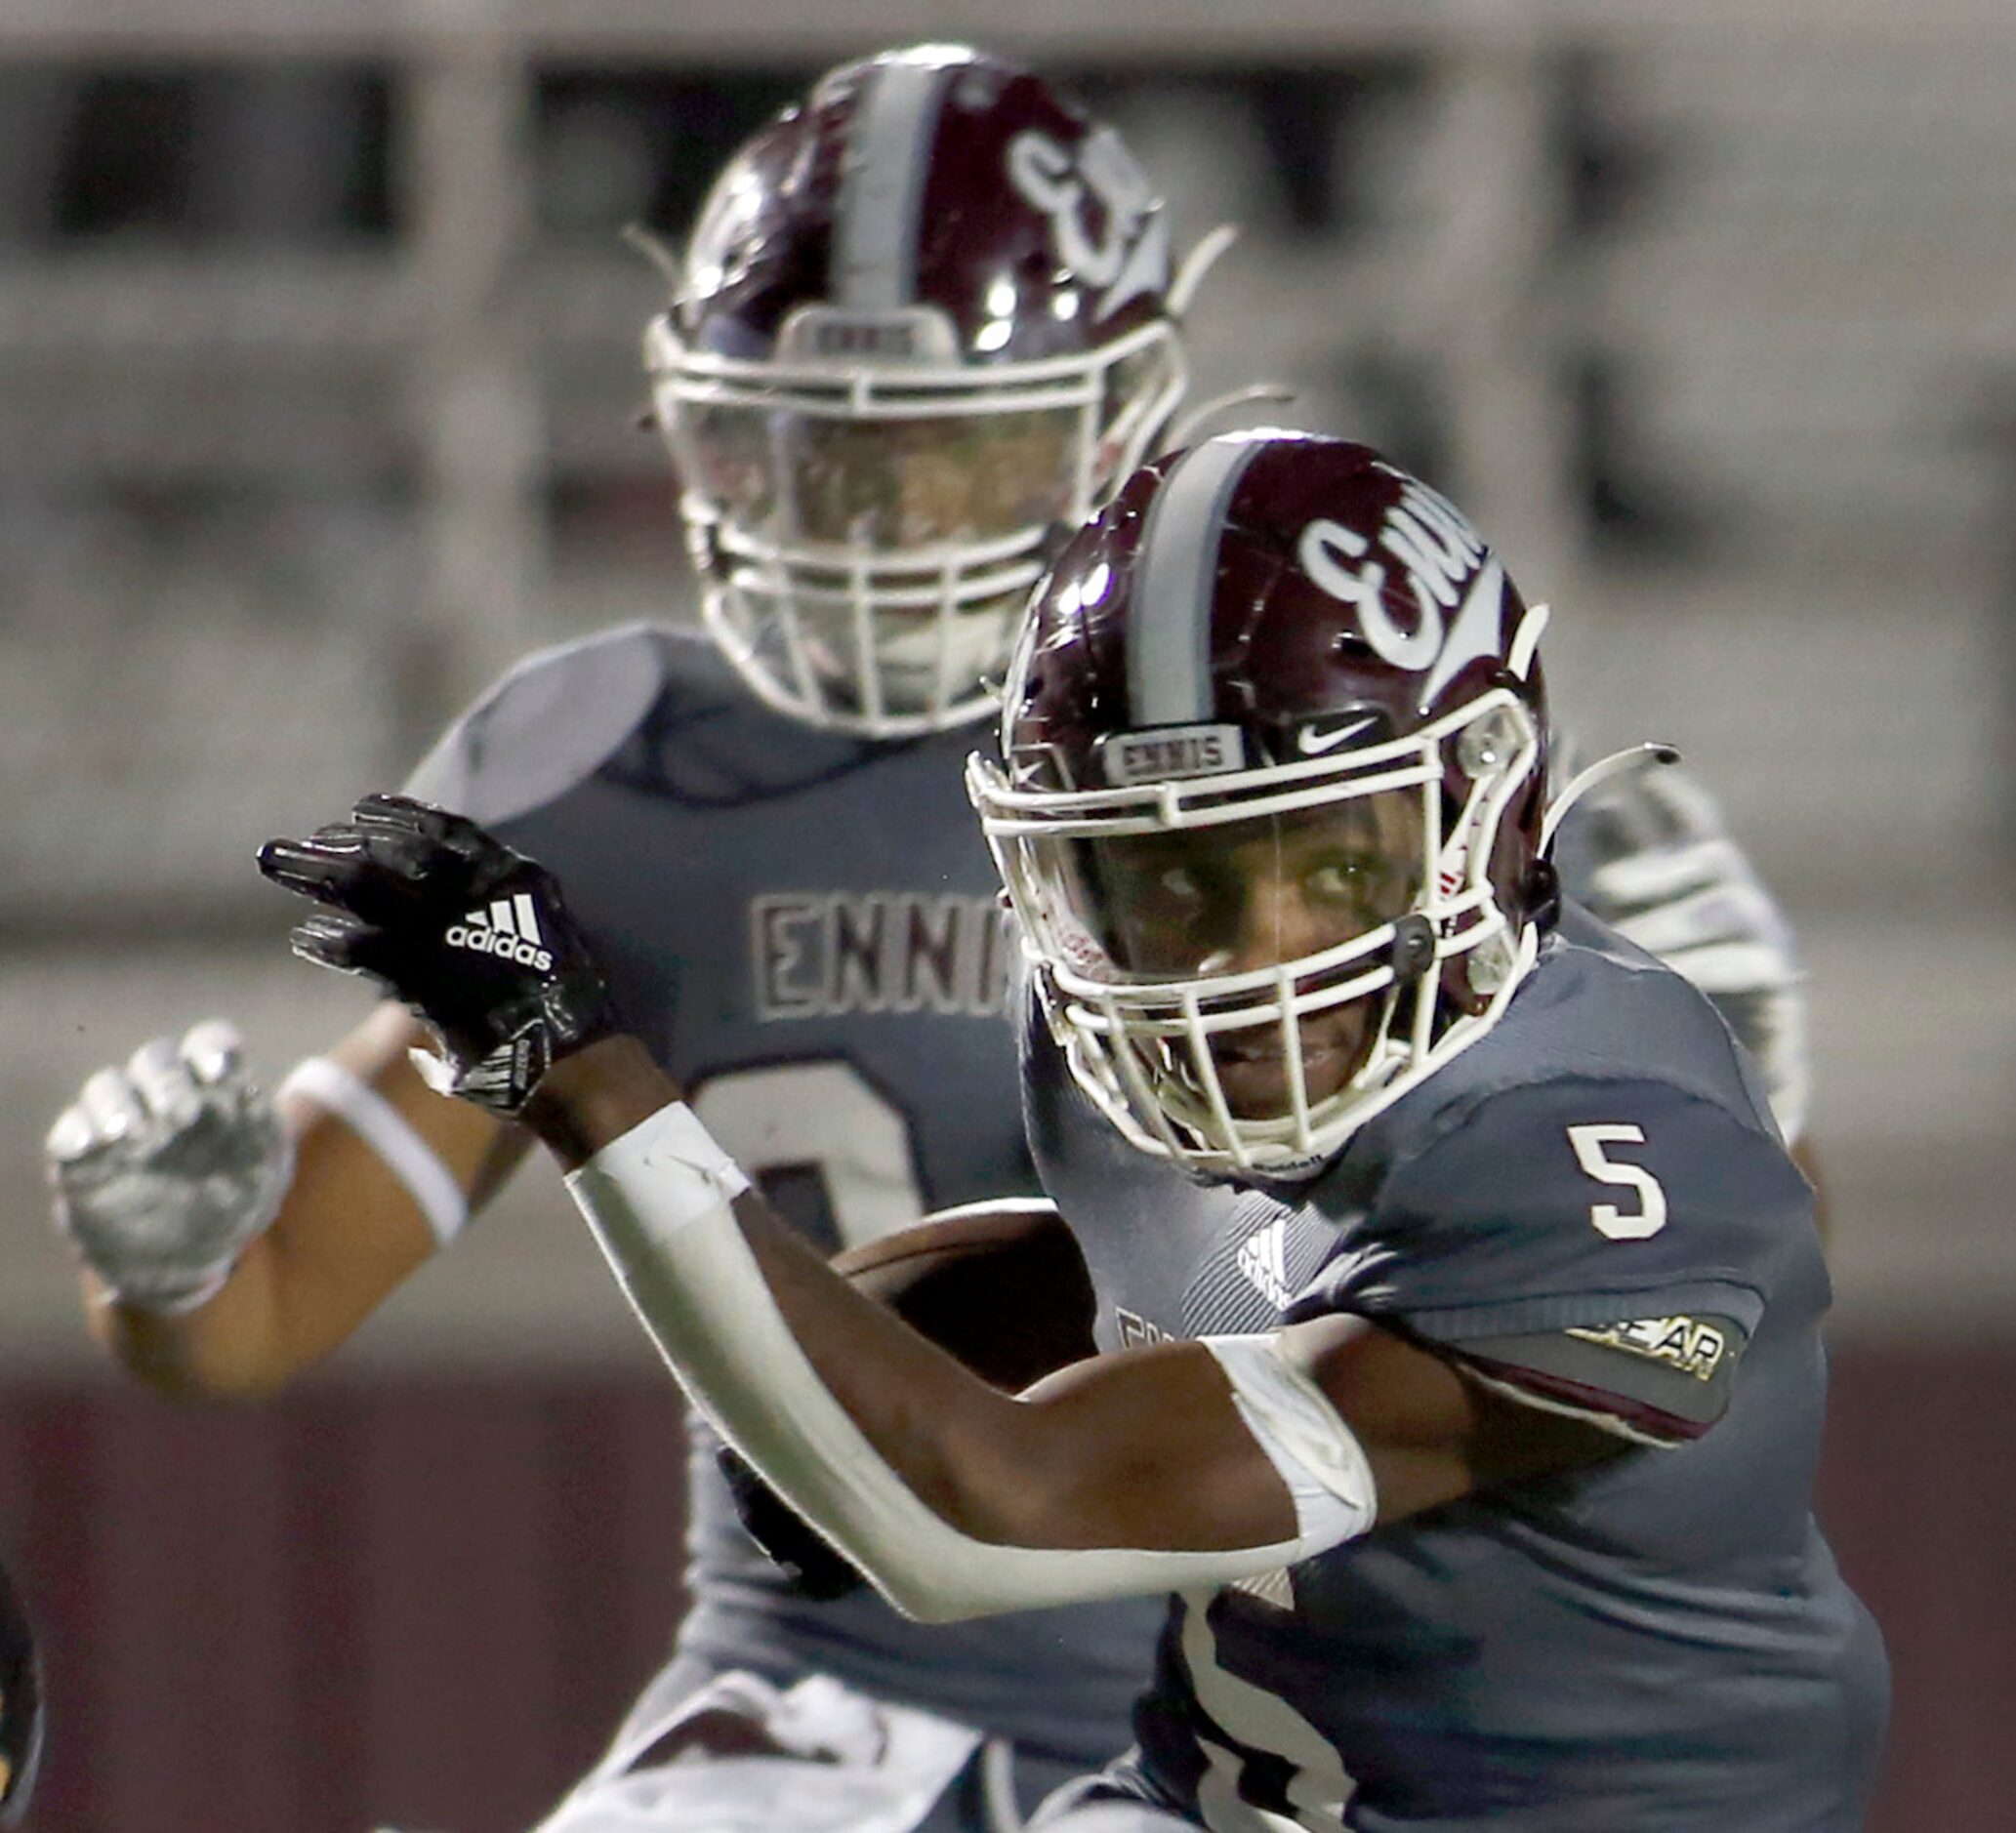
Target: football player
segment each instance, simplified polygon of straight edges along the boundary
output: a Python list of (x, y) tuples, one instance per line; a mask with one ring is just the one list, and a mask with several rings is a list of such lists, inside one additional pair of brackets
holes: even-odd
[[(1553, 869), (1539, 626), (1494, 555), (1451, 504), (1358, 445), (1254, 432), (1216, 438), (1145, 468), (1067, 551), (1039, 595), (1007, 680), (1001, 767), (975, 760), (971, 787), (1024, 936), (1032, 982), (1023, 1086), (1040, 1169), (1088, 1264), (1099, 1353), (1006, 1395), (848, 1284), (788, 1229), (638, 1039), (549, 873), (466, 821), (397, 796), (262, 855), (268, 876), (319, 904), (295, 936), (308, 958), (379, 978), (429, 1018), (443, 1085), (526, 1120), (551, 1148), (634, 1305), (693, 1398), (780, 1492), (909, 1613), (938, 1621), (1109, 1598), (1171, 1597), (1131, 1755), (1048, 1803), (1037, 1824), (1069, 1829), (1458, 1829), (1841, 1830), (1862, 1824), (1888, 1698), (1881, 1642), (1812, 1521), (1828, 1284), (1810, 1205), (1754, 1069), (1698, 990), (1561, 896)], [(473, 953), (452, 938), (468, 908), (523, 903), (547, 940), (545, 965)]]
[[(1121, 140), (1032, 77), (972, 54), (917, 50), (837, 71), (725, 171), (688, 247), (673, 307), (646, 338), (659, 420), (677, 460), (712, 649), (662, 630), (632, 629), (532, 660), (482, 700), (411, 781), (560, 868), (635, 1031), (692, 1087), (699, 1109), (821, 1246), (860, 1245), (930, 1208), (1035, 1188), (1014, 1111), (1012, 1034), (994, 1020), (1007, 971), (990, 871), (952, 776), (1004, 663), (1011, 620), (1063, 527), (1152, 444), (1183, 382), (1176, 319), (1213, 244), (1173, 271), (1165, 218)], [(61, 1222), (87, 1260), (96, 1325), (139, 1373), (172, 1392), (248, 1394), (275, 1389), (334, 1347), (494, 1194), (524, 1148), (517, 1128), (428, 1090), (407, 1063), (413, 1019), (394, 1004), (293, 1073), (275, 1103), (252, 1088), (231, 1029), (208, 1023), (97, 1076), (50, 1137)], [(1015, 1801), (1121, 1743), (1155, 1612), (1115, 1610), (922, 1638), (866, 1598), (822, 1602), (852, 1575), (732, 1464), (738, 1505), (790, 1566), (788, 1576), (756, 1555), (704, 1442), (693, 1459), (692, 1612), (667, 1669), (562, 1817), (585, 1829), (602, 1803), (655, 1794), (664, 1819), (699, 1814), (708, 1749), (765, 1749), (788, 1776), (797, 1752), (839, 1740), (795, 1689), (824, 1674), (885, 1707), (941, 1714), (961, 1730), (906, 1719), (931, 1767), (957, 1764), (959, 1813), (1012, 1820)], [(968, 1216), (934, 1239), (935, 1261), (890, 1256), (858, 1272), (908, 1315), (956, 1339), (963, 1261), (997, 1245), (1041, 1271), (1057, 1250), (1013, 1207)], [(464, 911), (459, 947), (536, 964), (543, 942), (509, 903)], [(1021, 1378), (1027, 1344), (970, 1353), (999, 1381)], [(803, 1772), (822, 1810), (848, 1816), (825, 1763)], [(1033, 1662), (1050, 1679), (1041, 1693), (1011, 1682)], [(868, 1718), (855, 1745), (895, 1748)], [(731, 1801), (756, 1772), (726, 1768)]]
[[(1186, 380), (1177, 319), (1200, 260), (1174, 261), (1166, 212), (1120, 136), (1042, 79), (984, 55), (927, 46), (838, 68), (729, 162), (693, 228), (672, 306), (645, 338), (657, 418), (676, 460), (709, 636), (634, 627), (531, 660), (483, 698), (418, 769), (414, 791), (472, 815), (564, 871), (623, 1014), (822, 1250), (859, 1245), (934, 1208), (1036, 1191), (1020, 1124), (999, 888), (962, 788), (961, 765), (998, 687), (1017, 615), (1063, 535), (1152, 447)], [(274, 1104), (251, 1091), (229, 1028), (208, 1024), (95, 1077), (50, 1140), (62, 1223), (90, 1266), (99, 1327), (130, 1365), (174, 1392), (270, 1391), (341, 1342), (491, 1196), (525, 1146), (507, 1115), (441, 1098), (407, 1062), (421, 1028), (393, 1003), (332, 1050), (296, 1068)], [(1123, 1747), (1159, 1612), (1140, 1602), (926, 1633), (865, 1591), (826, 1603), (802, 1595), (743, 1534), (710, 1446), (696, 1445), (690, 1487), (690, 1609), (675, 1655), (552, 1827), (577, 1833), (636, 1817), (687, 1833), (758, 1819), (782, 1828), (1008, 1828), (1052, 1783)], [(458, 915), (455, 946), (473, 961), (535, 974), (556, 957), (530, 905), (474, 897)]]

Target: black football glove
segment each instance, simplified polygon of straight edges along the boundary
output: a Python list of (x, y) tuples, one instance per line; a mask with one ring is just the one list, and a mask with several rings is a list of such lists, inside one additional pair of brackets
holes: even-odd
[(350, 820), (323, 827), (305, 840), (272, 839), (259, 851), (259, 868), (272, 882), (324, 906), (292, 931), (293, 952), (319, 964), (375, 978), (417, 1012), (439, 1037), (446, 1061), (445, 1091), (506, 1116), (515, 1114), (553, 1063), (620, 1029), (605, 981), (586, 940), (565, 910), (555, 877), (468, 820), (406, 796), (378, 794), (356, 802)]

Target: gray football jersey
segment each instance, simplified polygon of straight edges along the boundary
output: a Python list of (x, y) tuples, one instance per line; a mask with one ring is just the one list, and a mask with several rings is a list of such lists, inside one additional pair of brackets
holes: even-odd
[[(610, 974), (623, 1020), (688, 1089), (697, 1113), (785, 1213), (827, 1249), (870, 1239), (941, 1206), (1036, 1190), (1022, 1134), (1013, 1030), (1003, 1013), (1008, 953), (994, 872), (962, 783), (972, 730), (900, 744), (868, 744), (816, 731), (762, 709), (701, 638), (637, 626), (535, 657), (512, 672), (452, 730), (409, 782), (412, 793), (467, 813), (555, 872)], [(1149, 1600), (927, 1629), (905, 1621), (867, 1590), (828, 1605), (797, 1598), (740, 1528), (702, 1433), (690, 1460), (689, 1610), (679, 1645), (717, 1662), (772, 1673), (817, 1670), (1086, 1765), (1102, 1763), (1129, 1742), (1129, 1708), (1148, 1673), (1161, 1609)]]
[(1886, 1722), (1887, 1668), (1875, 1625), (1842, 1581), (1810, 1512), (1826, 1385), (1819, 1324), (1831, 1296), (1804, 1184), (1783, 1151), (1753, 1069), (1698, 991), (1571, 903), (1498, 1028), (1362, 1129), (1313, 1182), (1289, 1188), (1199, 1183), (1128, 1147), (1072, 1083), (1040, 1021), (1025, 1027), (1025, 1100), (1043, 1179), (1087, 1249), (1104, 1343), (1261, 1331), (1334, 1311), (1361, 1315), (1438, 1348), (1492, 1385), (1593, 1418), (1640, 1444), (1599, 1466), (1469, 1498), (1384, 1528), (1269, 1578), (1174, 1600), (1140, 1729), (1148, 1791), (1221, 1829), (1252, 1833), (1257, 1808), (1312, 1829), (1586, 1833), (1844, 1833), (1860, 1825)]

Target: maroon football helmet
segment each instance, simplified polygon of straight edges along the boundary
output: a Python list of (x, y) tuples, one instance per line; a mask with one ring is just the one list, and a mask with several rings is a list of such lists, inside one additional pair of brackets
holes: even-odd
[(1536, 648), (1544, 609), (1528, 610), (1493, 553), (1447, 500), (1362, 446), (1309, 435), (1255, 430), (1221, 436), (1148, 466), (1064, 551), (1033, 607), (1007, 678), (1002, 769), (975, 758), (970, 782), (1054, 1027), (1079, 1080), (1134, 1144), (1205, 1168), (1294, 1173), (1335, 1153), (1354, 1128), (1490, 1029), (1534, 959), (1553, 882), (1541, 858), (1546, 715)]
[(1174, 276), (1164, 211), (1120, 137), (1033, 74), (958, 47), (922, 46), (838, 68), (747, 144), (721, 173), (692, 235), (674, 303), (645, 338), (658, 416), (683, 478), (683, 504), (712, 632), (764, 701), (803, 720), (874, 736), (900, 736), (970, 719), (990, 706), (1022, 603), (1061, 540), (1147, 452), (1179, 398), (1185, 377), (1173, 313), (1190, 276)]

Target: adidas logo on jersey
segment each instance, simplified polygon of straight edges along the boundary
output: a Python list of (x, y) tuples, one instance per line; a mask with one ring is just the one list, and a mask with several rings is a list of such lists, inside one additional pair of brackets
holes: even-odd
[(472, 911), (448, 929), (444, 939), (449, 946), (494, 956), (543, 972), (552, 969), (553, 956), (544, 946), (531, 897), (521, 892), (507, 899), (496, 900), (485, 909)]
[(1236, 1265), (1241, 1275), (1277, 1310), (1285, 1309), (1293, 1296), (1286, 1269), (1286, 1234), (1289, 1217), (1283, 1214), (1246, 1240), (1237, 1250)]

